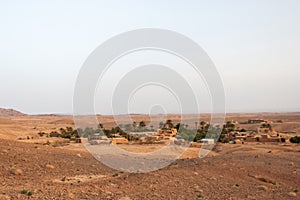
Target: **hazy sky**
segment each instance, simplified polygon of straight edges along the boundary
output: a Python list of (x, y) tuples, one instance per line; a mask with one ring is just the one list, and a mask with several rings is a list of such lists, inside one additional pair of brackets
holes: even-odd
[(17, 109), (27, 113), (72, 113), (72, 100), (75, 81), (81, 66), (89, 54), (100, 44), (111, 37), (120, 33), (140, 28), (160, 28), (172, 30), (183, 34), (194, 40), (204, 48), (215, 64), (223, 80), (226, 96), (226, 112), (289, 111), (300, 111), (300, 4), (299, 0), (256, 0), (242, 1), (238, 0), (210, 1), (167, 1), (157, 0), (147, 1), (139, 0), (133, 1), (129, 0), (85, 1), (72, 0), (68, 1), (12, 1), (0, 1), (0, 107)]

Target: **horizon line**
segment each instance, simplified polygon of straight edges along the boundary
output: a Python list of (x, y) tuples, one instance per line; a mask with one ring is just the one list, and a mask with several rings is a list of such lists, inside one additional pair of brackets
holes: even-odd
[[(266, 114), (271, 113), (269, 114), (276, 113), (300, 113), (300, 109), (295, 109), (295, 111), (291, 111), (285, 110), (287, 111), (282, 110), (266, 111), (268, 110), (254, 111), (231, 111), (222, 113), (218, 112), (214, 113), (210, 112), (194, 113), (164, 113), (150, 114), (150, 115), (192, 115), (211, 114), (226, 114), (224, 115), (231, 114)], [(78, 115), (70, 113), (56, 113), (52, 112), (46, 113), (48, 112), (42, 113), (27, 113), (23, 112), (18, 109), (12, 108), (6, 108), (0, 107), (0, 109), (13, 110), (22, 114), (32, 116), (50, 115), (65, 116), (95, 116), (93, 115), (100, 116), (114, 116), (119, 115), (117, 116), (126, 115), (149, 115), (149, 114), (150, 113), (127, 113), (109, 114), (94, 113), (92, 114), (82, 114)]]

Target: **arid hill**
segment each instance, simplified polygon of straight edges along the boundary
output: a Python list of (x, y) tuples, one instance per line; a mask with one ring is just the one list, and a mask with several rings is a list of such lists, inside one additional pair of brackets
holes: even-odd
[(13, 109), (8, 109), (0, 108), (0, 116), (5, 117), (15, 117), (24, 116), (27, 115), (23, 113), (15, 110)]

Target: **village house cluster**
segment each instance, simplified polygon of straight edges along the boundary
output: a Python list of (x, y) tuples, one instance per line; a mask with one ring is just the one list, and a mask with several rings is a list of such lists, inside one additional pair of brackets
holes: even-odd
[[(131, 138), (134, 143), (147, 144), (152, 144), (156, 143), (165, 144), (169, 143), (177, 134), (177, 129), (173, 128), (168, 128), (166, 129), (160, 129), (156, 132), (134, 132), (130, 134)], [(108, 136), (97, 134), (93, 134), (95, 135), (91, 135), (87, 138), (91, 145), (92, 144), (127, 144), (130, 142), (126, 138), (119, 135), (120, 134), (115, 134), (115, 137), (111, 138), (106, 137)]]
[[(258, 142), (267, 143), (283, 143), (287, 141), (289, 137), (287, 134), (283, 133), (277, 132), (272, 125), (271, 121), (260, 119), (249, 119), (248, 121), (240, 123), (237, 121), (230, 121), (226, 123), (222, 128), (229, 130), (221, 133), (220, 142), (230, 143), (231, 144), (241, 144), (253, 142), (260, 143)], [(136, 132), (130, 132), (130, 141), (122, 135), (118, 134), (114, 134), (114, 137), (108, 137), (104, 135), (96, 134), (88, 136), (88, 142), (93, 145), (100, 144), (127, 144), (131, 143), (140, 144), (167, 144), (174, 143), (179, 145), (185, 143), (191, 143), (194, 147), (196, 143), (207, 144), (214, 144), (216, 141), (213, 139), (203, 137), (196, 141), (189, 141), (181, 138), (179, 133), (177, 129), (172, 126), (166, 124), (156, 131)], [(253, 130), (247, 130), (243, 127), (241, 130), (239, 126), (245, 124), (252, 125), (257, 123), (257, 127)], [(197, 129), (199, 133), (203, 132), (203, 127), (210, 125), (206, 122), (202, 122), (201, 128)]]
[[(225, 136), (223, 140), (227, 140), (230, 143), (238, 144), (242, 144), (248, 142), (264, 142), (262, 143), (269, 142), (278, 143), (282, 142), (286, 142), (286, 138), (287, 136), (286, 134), (277, 132), (272, 126), (272, 122), (270, 121), (265, 120), (261, 119), (250, 119), (252, 120), (248, 120), (247, 124), (259, 124), (259, 127), (255, 130), (236, 131), (236, 130), (232, 131), (225, 135)], [(238, 124), (238, 121), (233, 123)]]

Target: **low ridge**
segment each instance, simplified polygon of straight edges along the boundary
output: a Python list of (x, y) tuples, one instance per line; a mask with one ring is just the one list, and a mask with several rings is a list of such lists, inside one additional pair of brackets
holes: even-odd
[(8, 109), (0, 108), (0, 116), (5, 117), (13, 117), (24, 116), (27, 115), (23, 113), (15, 110), (13, 109)]

